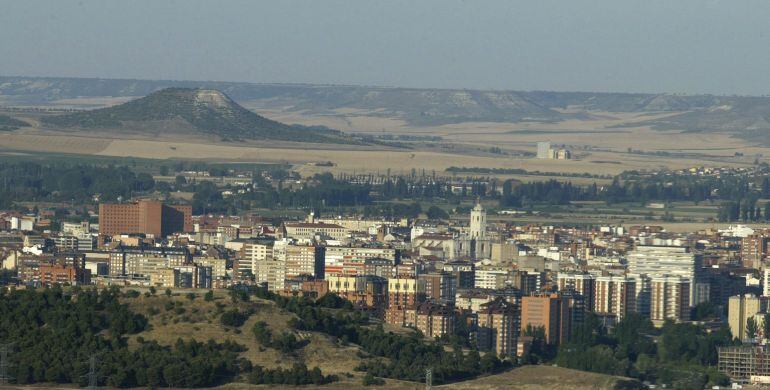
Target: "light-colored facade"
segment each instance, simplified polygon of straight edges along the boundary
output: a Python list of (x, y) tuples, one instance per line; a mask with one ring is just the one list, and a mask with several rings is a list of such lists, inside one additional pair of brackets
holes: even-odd
[(619, 320), (625, 317), (628, 313), (635, 312), (636, 294), (636, 280), (627, 277), (617, 276), (605, 276), (596, 278), (595, 287), (595, 291), (594, 312), (606, 315), (613, 315)]
[(286, 236), (292, 238), (303, 240), (312, 240), (317, 236), (326, 236), (341, 241), (347, 241), (349, 234), (349, 230), (339, 225), (316, 222), (298, 222), (296, 223), (285, 223), (284, 225)]
[(691, 284), (689, 306), (694, 306), (698, 304), (698, 295), (694, 287), (699, 279), (699, 274), (702, 263), (702, 256), (692, 252), (686, 247), (680, 246), (648, 246), (640, 245), (627, 254), (628, 270), (628, 274), (643, 276), (650, 278), (673, 276), (680, 276), (689, 280)]
[(497, 289), (505, 287), (505, 282), (508, 278), (508, 272), (506, 269), (495, 267), (480, 267), (475, 270), (474, 286), (475, 288), (490, 289)]
[(678, 322), (689, 320), (691, 307), (689, 303), (691, 283), (688, 279), (678, 276), (673, 276), (669, 277), (661, 277), (651, 279), (651, 319), (654, 324), (661, 325), (667, 320)]
[(728, 323), (733, 337), (742, 340), (748, 339), (747, 327), (748, 319), (754, 317), (759, 314), (767, 311), (767, 298), (754, 296), (753, 294), (747, 294), (730, 297), (728, 303)]

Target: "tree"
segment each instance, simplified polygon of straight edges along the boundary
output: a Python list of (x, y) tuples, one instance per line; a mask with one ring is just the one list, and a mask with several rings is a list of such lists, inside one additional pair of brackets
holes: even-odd
[(375, 385), (376, 386), (383, 385), (386, 383), (383, 379), (375, 377), (371, 373), (367, 373), (364, 377), (362, 382), (364, 386), (371, 386)]
[(436, 220), (445, 219), (449, 219), (449, 214), (444, 210), (437, 206), (433, 205), (428, 210), (426, 214), (429, 219)]
[(171, 297), (172, 295), (172, 290), (169, 288), (168, 287), (165, 291), (165, 295), (168, 297)]
[(213, 290), (209, 290), (204, 296), (204, 300), (208, 302), (213, 301), (214, 299), (214, 294)]
[(232, 309), (223, 313), (220, 318), (220, 321), (223, 325), (235, 327), (240, 327), (248, 318), (248, 314), (240, 312), (236, 309)]
[(757, 338), (758, 332), (758, 325), (754, 317), (750, 317), (747, 319), (746, 330), (746, 334), (748, 339), (753, 340)]
[(765, 314), (763, 318), (763, 338), (766, 339), (770, 339), (770, 314)]

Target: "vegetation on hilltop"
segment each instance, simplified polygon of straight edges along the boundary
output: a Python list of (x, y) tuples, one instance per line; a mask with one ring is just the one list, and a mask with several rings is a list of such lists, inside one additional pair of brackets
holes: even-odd
[(334, 143), (354, 143), (353, 139), (340, 132), (332, 130), (288, 125), (265, 118), (244, 108), (219, 91), (183, 88), (166, 88), (144, 97), (111, 107), (73, 113), (43, 117), (42, 121), (49, 126), (54, 127), (92, 129), (124, 129), (142, 132), (153, 131), (143, 127), (148, 124), (151, 129), (164, 127), (158, 121), (167, 123), (169, 128), (184, 130), (185, 126), (171, 124), (171, 121), (182, 121), (200, 134), (217, 136), (226, 141), (247, 140), (277, 140), (303, 142)]
[[(57, 286), (43, 290), (0, 291), (0, 343), (13, 343), (10, 358), (13, 363), (9, 372), (16, 384), (51, 383), (72, 383), (86, 385), (88, 381), (89, 358), (94, 357), (98, 360), (97, 380), (99, 385), (124, 388), (141, 387), (180, 387), (189, 388), (208, 387), (236, 381), (248, 380), (254, 383), (299, 385), (327, 383), (336, 379), (332, 376), (324, 376), (318, 368), (310, 369), (300, 362), (289, 369), (261, 367), (240, 356), (247, 348), (229, 340), (221, 343), (210, 340), (205, 342), (178, 339), (169, 346), (135, 335), (148, 329), (148, 318), (135, 312), (120, 300), (127, 297), (138, 298), (138, 292), (129, 290), (122, 294), (118, 288), (103, 290), (73, 288), (67, 291)], [(129, 336), (134, 342), (129, 345)]]
[(729, 328), (725, 325), (716, 332), (707, 332), (702, 326), (684, 323), (680, 324), (668, 322), (660, 329), (655, 329), (649, 319), (636, 314), (631, 314), (624, 318), (607, 334), (595, 316), (590, 315), (582, 325), (575, 328), (570, 342), (560, 346), (554, 361), (558, 366), (614, 375), (627, 376), (654, 383), (673, 385), (672, 388), (699, 389), (716, 385), (723, 386), (729, 384), (727, 376), (717, 371), (717, 347), (734, 344)]

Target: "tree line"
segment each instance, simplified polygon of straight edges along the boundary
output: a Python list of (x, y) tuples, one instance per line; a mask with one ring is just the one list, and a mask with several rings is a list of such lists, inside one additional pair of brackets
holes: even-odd
[(716, 370), (717, 358), (717, 347), (734, 344), (729, 328), (724, 326), (715, 332), (708, 332), (701, 326), (691, 324), (666, 322), (661, 329), (656, 329), (648, 318), (635, 314), (630, 314), (618, 322), (609, 333), (601, 326), (596, 316), (590, 314), (583, 324), (576, 326), (570, 341), (560, 346), (554, 361), (559, 366), (613, 375), (625, 376), (660, 384), (664, 383), (675, 388), (704, 388), (709, 386), (729, 384), (729, 378)]
[(31, 290), (0, 290), (0, 343), (14, 343), (9, 358), (13, 363), (9, 373), (17, 384), (52, 383), (70, 383), (86, 385), (90, 357), (98, 359), (97, 384), (121, 388), (146, 387), (209, 387), (240, 380), (248, 380), (254, 383), (285, 384), (321, 384), (337, 379), (331, 376), (324, 376), (317, 368), (310, 370), (302, 364), (289, 369), (268, 369), (254, 365), (248, 360), (238, 356), (246, 348), (230, 341), (219, 343), (212, 340), (205, 342), (178, 340), (173, 346), (166, 346), (136, 336), (137, 348), (128, 349), (127, 338), (147, 329), (147, 319), (120, 302), (121, 292), (116, 288), (98, 290), (73, 288), (67, 292), (57, 286), (39, 291)]

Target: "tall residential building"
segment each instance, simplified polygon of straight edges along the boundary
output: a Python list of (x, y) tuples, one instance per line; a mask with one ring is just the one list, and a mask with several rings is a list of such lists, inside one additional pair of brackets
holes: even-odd
[(475, 273), (474, 288), (492, 289), (500, 289), (505, 287), (507, 280), (508, 282), (509, 271), (501, 267), (482, 267), (484, 266), (475, 269)]
[(245, 243), (239, 252), (238, 257), (236, 261), (237, 267), (234, 271), (236, 277), (243, 277), (248, 271), (252, 274), (256, 283), (266, 283), (268, 287), (271, 291), (279, 291), (284, 289), (286, 276), (285, 251), (285, 243), (277, 242), (270, 240), (253, 240)]
[(742, 340), (748, 339), (748, 334), (746, 330), (748, 319), (754, 317), (758, 314), (766, 312), (768, 299), (764, 297), (758, 297), (752, 294), (746, 294), (731, 297), (729, 298), (728, 309), (728, 323), (733, 337)]
[(451, 303), (455, 303), (455, 297), (457, 290), (457, 283), (453, 274), (446, 272), (433, 272), (434, 273), (419, 274), (417, 279), (425, 281), (426, 293), (426, 298), (431, 300)]
[(689, 280), (680, 276), (672, 276), (670, 277), (661, 277), (651, 279), (651, 310), (650, 317), (653, 323), (657, 325), (661, 325), (667, 320), (672, 320), (676, 322), (689, 320), (691, 307), (689, 301), (691, 284)]
[(387, 292), (388, 296), (388, 307), (408, 307), (425, 301), (426, 295), (426, 281), (412, 278), (388, 278), (388, 288)]
[(502, 298), (496, 298), (495, 300), (481, 305), (481, 307), (477, 314), (478, 318), (478, 328), (477, 343), (480, 349), (485, 350), (493, 350), (498, 356), (516, 356), (518, 336), (520, 331), (520, 314), (516, 305), (507, 301)]
[(593, 275), (585, 273), (566, 273), (560, 272), (557, 276), (557, 284), (559, 292), (572, 290), (578, 293), (584, 297), (585, 307), (587, 311), (594, 311), (595, 289), (595, 278)]
[(325, 248), (320, 246), (308, 245), (300, 245), (290, 244), (285, 246), (285, 278), (293, 278), (302, 275), (307, 275), (319, 279), (324, 279), (325, 259)]
[(141, 200), (135, 203), (117, 204), (99, 204), (99, 233), (106, 235), (131, 234), (145, 234), (159, 237), (178, 232), (193, 232), (192, 215), (192, 207), (188, 205), (167, 205), (157, 201)]
[(698, 298), (700, 290), (698, 285), (702, 264), (702, 255), (691, 252), (688, 247), (670, 246), (645, 246), (641, 245), (627, 253), (628, 273), (634, 275), (645, 276), (651, 278), (671, 276), (680, 276), (689, 280), (691, 284), (689, 305), (694, 306), (700, 303)]
[(767, 255), (768, 245), (770, 242), (770, 237), (763, 234), (753, 234), (742, 238), (741, 244), (741, 261), (743, 266), (747, 268), (759, 269), (761, 267), (762, 261)]
[(429, 302), (425, 302), (416, 307), (415, 312), (415, 327), (419, 330), (426, 336), (432, 338), (441, 337), (445, 335), (451, 335), (454, 331), (455, 316), (454, 311), (451, 306), (442, 305)]
[(545, 341), (549, 344), (557, 345), (567, 341), (570, 335), (571, 323), (570, 312), (571, 314), (570, 302), (568, 298), (559, 296), (558, 294), (551, 294), (540, 296), (524, 296), (521, 300), (521, 329), (523, 333), (528, 326), (535, 328), (542, 327), (545, 332)]
[(457, 283), (457, 287), (461, 289), (472, 288), (475, 286), (475, 268), (474, 263), (462, 261), (453, 261), (444, 264), (442, 270), (449, 273), (453, 274)]
[(604, 276), (596, 278), (595, 285), (595, 292), (594, 311), (599, 314), (615, 316), (617, 320), (621, 320), (629, 313), (636, 311), (635, 305), (636, 301), (636, 280), (628, 277), (612, 276)]

